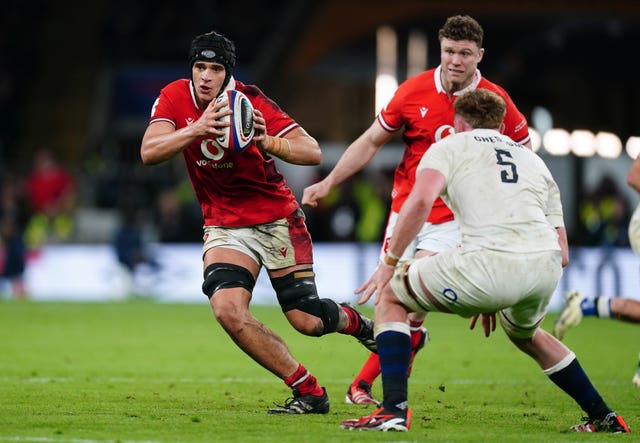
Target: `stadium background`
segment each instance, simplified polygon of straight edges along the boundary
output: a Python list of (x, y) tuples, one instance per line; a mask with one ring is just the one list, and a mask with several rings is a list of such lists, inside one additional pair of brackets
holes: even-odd
[[(12, 0), (3, 4), (0, 25), (0, 172), (27, 175), (35, 149), (44, 146), (52, 150), (78, 181), (73, 235), (63, 241), (44, 242), (33, 256), (26, 274), (28, 286), (45, 299), (55, 295), (37, 291), (42, 281), (63, 283), (60, 273), (88, 260), (98, 264), (102, 255), (112, 265), (109, 241), (122, 219), (123, 199), (141, 209), (145, 232), (153, 247), (182, 251), (200, 238), (197, 223), (185, 221), (185, 246), (154, 244), (158, 237), (158, 200), (165, 189), (180, 194), (182, 205), (193, 205), (183, 192), (185, 177), (181, 158), (157, 167), (144, 167), (139, 160), (139, 144), (153, 100), (165, 82), (188, 75), (186, 52), (193, 35), (215, 29), (235, 39), (238, 49), (237, 79), (257, 84), (319, 140), (325, 152), (324, 168), (282, 168), (297, 194), (336, 160), (343, 148), (370, 124), (374, 114), (375, 30), (382, 24), (395, 28), (402, 48), (413, 29), (426, 33), (429, 46), (428, 67), (438, 65), (437, 29), (451, 13), (469, 13), (478, 19), (485, 29), (485, 56), (479, 67), (482, 73), (505, 88), (529, 120), (536, 105), (550, 109), (556, 127), (616, 132), (623, 141), (640, 133), (640, 87), (632, 70), (636, 44), (640, 39), (640, 2), (521, 1), (510, 5), (493, 1), (480, 3), (467, 1), (433, 2), (417, 1), (196, 1), (178, 5), (167, 1), (98, 1), (92, 2), (35, 0), (28, 3)], [(621, 235), (613, 242), (586, 231), (582, 206), (601, 186), (625, 202), (627, 213), (638, 203), (638, 197), (626, 186), (625, 177), (632, 160), (624, 153), (617, 159), (544, 156), (562, 189), (571, 244), (575, 248), (587, 246), (585, 259), (572, 266), (591, 278), (612, 263), (609, 289), (636, 288), (639, 276), (637, 263)], [(362, 276), (374, 256), (377, 231), (358, 226), (359, 219), (378, 220), (363, 215), (372, 205), (385, 206), (390, 172), (401, 153), (389, 148), (363, 175), (344, 186), (327, 215), (308, 212), (309, 226), (321, 255), (345, 260), (340, 248), (356, 251), (352, 265)], [(51, 253), (58, 268), (42, 268)], [(84, 287), (78, 283), (67, 291), (60, 284), (56, 294)], [(399, 81), (405, 73), (400, 50)], [(613, 228), (624, 233), (624, 218)], [(73, 258), (61, 263), (57, 252)], [(107, 283), (83, 273), (88, 281)], [(371, 189), (362, 189), (362, 183), (376, 185)], [(339, 228), (325, 231), (334, 223)]]

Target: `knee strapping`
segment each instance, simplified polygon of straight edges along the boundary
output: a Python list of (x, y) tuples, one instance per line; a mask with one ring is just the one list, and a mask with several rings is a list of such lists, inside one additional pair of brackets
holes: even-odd
[(251, 293), (255, 285), (255, 280), (250, 271), (243, 267), (228, 263), (215, 263), (208, 266), (204, 273), (204, 281), (202, 287), (203, 293), (210, 299), (217, 290), (228, 288), (241, 287), (246, 289)]
[(339, 319), (340, 306), (332, 300), (328, 299), (320, 299), (318, 296), (313, 271), (308, 270), (304, 271), (295, 271), (282, 277), (271, 278), (272, 284), (283, 312), (287, 312), (294, 309), (297, 309), (321, 319), (323, 323), (323, 334), (336, 331)]

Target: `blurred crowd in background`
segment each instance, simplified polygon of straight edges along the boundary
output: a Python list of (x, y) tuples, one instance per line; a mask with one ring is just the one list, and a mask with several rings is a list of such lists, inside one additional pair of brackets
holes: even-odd
[[(26, 293), (22, 277), (29, 258), (37, 255), (42, 245), (78, 242), (78, 182), (71, 172), (60, 163), (52, 152), (45, 147), (40, 147), (34, 155), (32, 168), (26, 176), (20, 176), (4, 170), (0, 183), (0, 277), (16, 297), (25, 299)], [(148, 245), (155, 243), (195, 243), (201, 241), (202, 223), (200, 208), (194, 198), (190, 183), (185, 179), (174, 186), (161, 189), (154, 195), (142, 195), (134, 186), (119, 198), (112, 229), (104, 240), (111, 242), (118, 261), (132, 273), (138, 264), (157, 265)], [(382, 239), (390, 202), (393, 174), (391, 168), (362, 172), (338, 186), (315, 209), (305, 208), (309, 230), (315, 242), (350, 242), (377, 243)], [(579, 205), (580, 224), (572, 242), (573, 246), (629, 247), (627, 231), (632, 209), (627, 199), (610, 177), (604, 177), (599, 185)], [(309, 177), (309, 184), (321, 179), (329, 171), (321, 168), (316, 175)]]

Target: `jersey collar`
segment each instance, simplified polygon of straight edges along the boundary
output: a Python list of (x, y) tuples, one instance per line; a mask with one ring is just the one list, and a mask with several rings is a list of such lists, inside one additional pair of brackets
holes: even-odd
[[(458, 96), (465, 92), (476, 89), (482, 77), (479, 69), (476, 69), (472, 82), (465, 88), (461, 90), (454, 92), (453, 96)], [(434, 75), (434, 79), (436, 87), (438, 93), (447, 93), (444, 88), (441, 81), (441, 70), (442, 68), (440, 64), (436, 69)]]

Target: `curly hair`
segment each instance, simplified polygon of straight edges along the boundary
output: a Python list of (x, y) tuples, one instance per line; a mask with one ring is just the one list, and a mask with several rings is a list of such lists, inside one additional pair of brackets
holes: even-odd
[(444, 38), (456, 41), (466, 40), (475, 42), (479, 48), (482, 48), (483, 40), (483, 29), (479, 23), (473, 18), (468, 15), (456, 15), (448, 18), (444, 24), (439, 30), (438, 37), (440, 41)]

